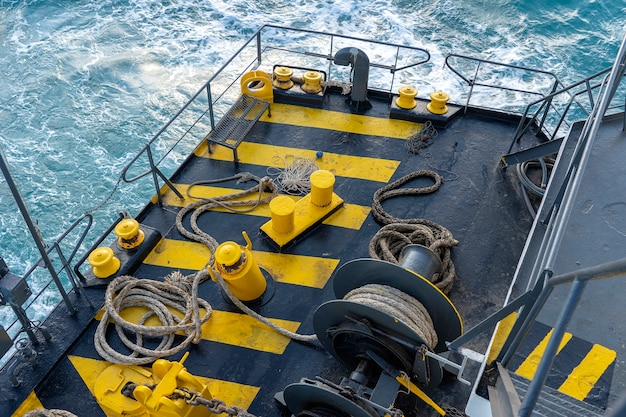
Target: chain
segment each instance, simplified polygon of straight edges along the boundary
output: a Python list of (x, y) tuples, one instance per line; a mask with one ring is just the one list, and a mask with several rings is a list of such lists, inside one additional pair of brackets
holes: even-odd
[(185, 388), (179, 388), (174, 390), (173, 394), (169, 397), (174, 399), (179, 398), (184, 399), (187, 404), (194, 406), (202, 405), (206, 407), (208, 411), (214, 414), (220, 414), (224, 413), (232, 417), (257, 417), (252, 414), (248, 413), (246, 409), (235, 406), (227, 406), (224, 401), (214, 398), (208, 400), (202, 397), (199, 393), (191, 391)]

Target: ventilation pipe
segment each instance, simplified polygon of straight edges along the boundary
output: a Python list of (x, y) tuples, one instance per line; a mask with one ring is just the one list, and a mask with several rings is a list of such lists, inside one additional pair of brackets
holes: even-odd
[(352, 86), (350, 98), (351, 103), (357, 105), (357, 108), (364, 104), (366, 104), (369, 108), (369, 103), (367, 99), (367, 91), (369, 71), (369, 59), (363, 51), (354, 47), (347, 47), (341, 49), (334, 55), (334, 64), (344, 66), (351, 65), (352, 67), (351, 77), (352, 81)]

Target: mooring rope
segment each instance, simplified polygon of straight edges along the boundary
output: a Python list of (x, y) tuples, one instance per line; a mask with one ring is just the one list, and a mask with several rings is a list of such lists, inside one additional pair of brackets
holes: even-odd
[[(454, 265), (451, 259), (450, 249), (458, 243), (449, 230), (443, 226), (430, 220), (421, 218), (401, 218), (395, 217), (386, 212), (382, 206), (383, 201), (394, 197), (422, 195), (434, 192), (441, 186), (442, 180), (441, 176), (434, 171), (426, 170), (418, 170), (395, 181), (381, 188), (375, 192), (372, 205), (372, 213), (376, 221), (384, 225), (371, 240), (369, 246), (370, 257), (395, 263), (399, 263), (398, 259), (403, 248), (409, 244), (420, 244), (427, 247), (439, 256), (442, 262), (442, 269), (432, 277), (433, 284), (446, 294), (451, 290), (456, 275)], [(430, 186), (414, 188), (402, 187), (405, 183), (418, 178), (430, 178), (435, 182)]]
[[(261, 204), (269, 203), (273, 197), (277, 195), (278, 190), (271, 178), (267, 177), (259, 178), (249, 173), (243, 173), (230, 177), (221, 179), (204, 181), (193, 183), (189, 188), (195, 185), (214, 183), (236, 179), (240, 182), (245, 182), (253, 179), (259, 183), (255, 186), (243, 191), (222, 196), (209, 198), (202, 198), (183, 207), (178, 213), (176, 219), (176, 226), (179, 232), (184, 236), (197, 242), (205, 244), (211, 252), (211, 256), (207, 264), (212, 265), (214, 261), (214, 252), (219, 244), (212, 236), (201, 229), (197, 224), (197, 220), (200, 215), (205, 212), (215, 208), (220, 207), (236, 212), (244, 212), (251, 211)], [(193, 211), (190, 220), (192, 231), (186, 229), (183, 223), (183, 219), (187, 213)], [(241, 198), (253, 194), (257, 194), (257, 199), (241, 200)], [(235, 209), (235, 207), (248, 207), (248, 209), (242, 210)], [(188, 188), (188, 195), (192, 198), (198, 198), (191, 195)], [(263, 196), (264, 193), (270, 193), (266, 197)]]
[[(102, 358), (113, 363), (141, 365), (151, 363), (156, 359), (172, 355), (183, 350), (191, 343), (199, 343), (202, 335), (202, 324), (208, 320), (212, 311), (211, 305), (198, 296), (198, 284), (207, 278), (208, 272), (204, 269), (185, 278), (180, 272), (175, 272), (162, 281), (140, 279), (130, 276), (119, 276), (109, 283), (105, 295), (104, 312), (97, 327), (94, 339), (95, 348)], [(107, 341), (106, 333), (111, 320), (121, 341), (132, 353), (126, 355), (112, 348)], [(121, 312), (130, 307), (143, 307), (149, 309), (136, 324), (122, 317)], [(161, 337), (159, 345), (152, 349), (144, 347), (144, 338)], [(176, 331), (184, 333), (185, 339), (177, 345), (173, 346)], [(157, 326), (145, 325), (146, 321), (155, 315), (162, 324)], [(133, 332), (136, 336), (136, 341), (130, 340), (125, 331)], [(200, 316), (200, 308), (205, 309), (204, 314)], [(172, 310), (180, 313), (182, 317), (177, 316)]]
[(369, 306), (390, 315), (404, 324), (415, 332), (426, 344), (431, 350), (437, 345), (438, 339), (431, 316), (423, 305), (413, 297), (393, 287), (379, 284), (367, 284), (349, 292), (344, 296), (344, 300), (350, 301)]
[(313, 159), (296, 156), (288, 153), (283, 159), (277, 155), (272, 158), (272, 162), (276, 164), (282, 164), (284, 168), (268, 167), (267, 170), (268, 175), (273, 178), (280, 190), (288, 194), (295, 195), (304, 195), (310, 191), (310, 178), (311, 174), (320, 168)]
[(47, 409), (39, 408), (41, 409), (32, 410), (22, 416), (25, 417), (77, 417), (77, 415), (65, 410), (57, 409)]
[(413, 135), (409, 137), (405, 144), (408, 153), (413, 154), (419, 154), (421, 150), (431, 145), (434, 141), (438, 134), (431, 121), (426, 121), (424, 125), (420, 131)]

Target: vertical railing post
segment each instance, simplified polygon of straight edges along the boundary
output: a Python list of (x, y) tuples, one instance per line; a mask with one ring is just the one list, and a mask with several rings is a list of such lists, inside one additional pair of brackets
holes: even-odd
[(17, 205), (25, 221), (33, 239), (41, 255), (41, 257), (52, 278), (56, 285), (59, 292), (67, 306), (72, 316), (76, 311), (65, 290), (51, 261), (40, 237), (36, 226), (31, 218), (29, 213), (13, 179), (9, 171), (8, 166), (5, 160), (3, 151), (0, 147), (0, 169), (2, 172)]

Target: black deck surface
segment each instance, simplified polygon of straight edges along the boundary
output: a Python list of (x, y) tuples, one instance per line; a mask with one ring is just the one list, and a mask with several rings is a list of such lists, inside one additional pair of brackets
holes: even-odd
[[(431, 169), (443, 176), (444, 182), (438, 192), (425, 196), (395, 198), (384, 202), (385, 209), (394, 216), (402, 218), (425, 218), (446, 226), (460, 243), (451, 252), (458, 276), (449, 297), (458, 309), (467, 330), (500, 307), (506, 295), (532, 221), (521, 198), (522, 191), (512, 170), (502, 171), (499, 165), (500, 158), (506, 151), (517, 123), (483, 118), (477, 115), (462, 115), (443, 128), (433, 144), (418, 155), (407, 154), (404, 140), (385, 138), (263, 122), (257, 122), (245, 141), (347, 154), (392, 159), (402, 161), (390, 181), (420, 169)], [(185, 365), (192, 374), (261, 387), (248, 411), (256, 415), (267, 417), (288, 414), (272, 399), (275, 393), (305, 377), (321, 376), (337, 383), (350, 372), (322, 349), (291, 341), (281, 355), (208, 341), (189, 348), (190, 354)], [(283, 253), (340, 259), (340, 265), (355, 258), (368, 257), (368, 242), (380, 227), (370, 214), (358, 231), (323, 224), (293, 245), (284, 249)], [(104, 416), (68, 358), (61, 358), (35, 392), (45, 407), (66, 409), (82, 416)], [(333, 298), (332, 279), (321, 289), (277, 283), (273, 299), (258, 310), (262, 315), (301, 322), (298, 332), (304, 334), (312, 333), (311, 316), (319, 304)], [(241, 230), (248, 232), (255, 250), (272, 252), (276, 248), (257, 231), (268, 218), (210, 211), (200, 216), (199, 225), (220, 242), (230, 240), (242, 243)], [(215, 160), (193, 156), (172, 182), (186, 184), (200, 180), (229, 177), (238, 172), (250, 172), (258, 176), (266, 175), (266, 166)], [(337, 177), (334, 191), (348, 203), (371, 206), (373, 193), (384, 184), (380, 182)], [(150, 204), (138, 218), (141, 222), (157, 229), (168, 239), (185, 240), (172, 225), (178, 208)], [(462, 409), (470, 389), (449, 377), (431, 394), (436, 400)], [(93, 336), (97, 322), (93, 319), (80, 339), (69, 348), (68, 354), (86, 358), (100, 359), (93, 347)], [(237, 308), (225, 300), (216, 283), (208, 281), (201, 285), (200, 296), (210, 302), (215, 310), (238, 312)], [(134, 275), (140, 278), (161, 278), (173, 271), (167, 268), (143, 264)], [(13, 401), (0, 400), (0, 415), (9, 416), (29, 391), (22, 386)], [(389, 113), (386, 102), (374, 102), (375, 106), (366, 115), (379, 116)], [(471, 348), (484, 352), (489, 338), (487, 333), (482, 340), (472, 343)], [(348, 111), (342, 99), (328, 103), (335, 110)], [(434, 415), (431, 409), (420, 403), (416, 415)], [(42, 357), (40, 366), (44, 370), (58, 361)], [(250, 185), (231, 182), (219, 186), (244, 189)], [(97, 305), (102, 290), (90, 289)], [(470, 369), (465, 378), (473, 379), (476, 369)]]

